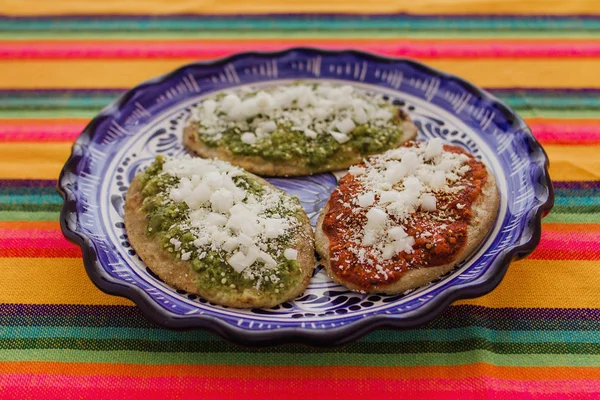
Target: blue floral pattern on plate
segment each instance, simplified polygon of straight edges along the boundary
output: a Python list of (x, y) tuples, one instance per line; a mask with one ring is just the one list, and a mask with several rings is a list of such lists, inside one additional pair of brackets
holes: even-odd
[[(410, 60), (390, 59), (353, 51), (332, 52), (314, 49), (293, 49), (277, 53), (246, 53), (213, 62), (187, 65), (169, 74), (136, 87), (108, 106), (91, 122), (74, 144), (72, 154), (59, 177), (59, 190), (65, 199), (60, 223), (66, 237), (83, 247), (85, 269), (96, 285), (106, 292), (131, 298), (154, 322), (172, 328), (206, 328), (237, 342), (249, 344), (270, 344), (297, 341), (321, 345), (345, 343), (379, 327), (411, 327), (427, 322), (457, 298), (478, 296), (488, 292), (498, 284), (512, 259), (529, 254), (539, 242), (541, 217), (553, 205), (553, 194), (547, 171), (547, 157), (522, 120), (491, 95), (454, 76), (447, 75)], [(331, 281), (321, 267), (317, 267), (306, 292), (297, 299), (270, 309), (239, 310), (211, 304), (195, 295), (172, 289), (155, 277), (145, 266), (128, 243), (123, 222), (123, 207), (126, 190), (134, 175), (150, 164), (157, 154), (176, 156), (186, 153), (181, 142), (182, 128), (193, 106), (205, 96), (220, 90), (247, 85), (271, 85), (298, 79), (343, 82), (368, 91), (378, 92), (408, 113), (419, 128), (419, 139), (438, 137), (467, 149), (487, 163), (495, 174), (501, 194), (499, 215), (493, 231), (475, 254), (446, 276), (420, 289), (398, 296), (368, 295), (351, 292)], [(299, 198), (314, 225), (340, 174), (325, 173), (307, 177), (267, 179), (276, 186)]]

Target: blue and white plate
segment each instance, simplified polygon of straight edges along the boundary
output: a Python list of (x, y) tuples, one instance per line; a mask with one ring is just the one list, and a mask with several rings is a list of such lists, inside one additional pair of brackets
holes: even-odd
[[(132, 89), (104, 109), (85, 129), (73, 146), (72, 153), (59, 178), (59, 189), (64, 199), (60, 222), (65, 236), (82, 247), (86, 270), (93, 282), (105, 292), (126, 297), (134, 301), (152, 321), (170, 328), (205, 328), (233, 341), (246, 344), (274, 344), (294, 341), (320, 345), (347, 343), (374, 329), (412, 327), (429, 321), (456, 299), (483, 295), (493, 289), (501, 280), (511, 260), (529, 254), (540, 241), (542, 215), (553, 206), (553, 193), (547, 170), (548, 158), (521, 118), (494, 97), (459, 78), (445, 74), (411, 60), (386, 58), (355, 51), (335, 52), (301, 48), (275, 53), (245, 53), (209, 63), (194, 63)], [(185, 153), (181, 140), (182, 128), (191, 109), (206, 96), (221, 90), (248, 85), (275, 85), (300, 79), (344, 83), (384, 95), (407, 112), (419, 129), (419, 139), (438, 137), (467, 149), (486, 163), (495, 174), (501, 195), (501, 204), (496, 224), (488, 238), (474, 255), (446, 276), (418, 290), (395, 296), (357, 294), (333, 283), (321, 267), (317, 268), (307, 290), (300, 298), (273, 308), (244, 310), (214, 305), (194, 295), (172, 289), (156, 278), (138, 257), (128, 242), (123, 222), (124, 195), (134, 175), (152, 161), (157, 154), (176, 156)], [(276, 186), (299, 197), (313, 223), (337, 183), (336, 174), (325, 173), (309, 177), (268, 179)]]

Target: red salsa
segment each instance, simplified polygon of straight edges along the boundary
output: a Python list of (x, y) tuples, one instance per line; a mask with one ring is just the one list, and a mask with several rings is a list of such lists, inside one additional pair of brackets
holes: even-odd
[[(443, 145), (446, 152), (467, 154), (469, 160), (464, 163), (471, 168), (450, 186), (463, 186), (461, 191), (449, 192), (439, 191), (435, 193), (437, 207), (435, 211), (424, 212), (419, 209), (401, 222), (408, 236), (413, 236), (415, 240), (412, 254), (402, 251), (385, 260), (375, 254), (371, 247), (352, 242), (352, 236), (363, 228), (367, 220), (365, 208), (352, 206), (352, 200), (365, 190), (363, 184), (353, 174), (348, 174), (343, 177), (328, 202), (329, 209), (323, 221), (323, 230), (330, 242), (329, 252), (332, 272), (341, 279), (366, 290), (374, 286), (394, 284), (408, 269), (431, 267), (444, 265), (454, 261), (467, 241), (467, 227), (472, 215), (472, 204), (478, 199), (487, 180), (487, 172), (484, 164), (457, 146)], [(401, 223), (388, 213), (389, 218), (398, 224)]]

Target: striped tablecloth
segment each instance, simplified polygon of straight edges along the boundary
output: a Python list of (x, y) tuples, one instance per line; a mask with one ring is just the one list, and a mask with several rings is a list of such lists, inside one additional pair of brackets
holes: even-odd
[[(130, 398), (156, 396), (167, 398), (293, 398), (332, 397), (398, 398), (402, 395), (441, 399), (573, 399), (600, 399), (600, 4), (596, 1), (439, 0), (401, 1), (305, 1), (295, 4), (280, 1), (124, 0), (56, 1), (0, 0), (0, 38), (0, 398)], [(541, 245), (528, 259), (512, 264), (501, 286), (485, 297), (456, 303), (431, 324), (412, 331), (378, 331), (349, 346), (327, 349), (290, 346), (262, 349), (239, 348), (203, 331), (173, 332), (153, 326), (129, 301), (100, 293), (85, 276), (80, 250), (63, 238), (57, 222), (61, 200), (55, 190), (56, 180), (73, 141), (91, 117), (126, 88), (192, 60), (210, 59), (245, 50), (273, 50), (298, 45), (363, 49), (387, 55), (411, 57), (467, 79), (500, 97), (526, 119), (550, 156), (557, 204), (544, 222)]]

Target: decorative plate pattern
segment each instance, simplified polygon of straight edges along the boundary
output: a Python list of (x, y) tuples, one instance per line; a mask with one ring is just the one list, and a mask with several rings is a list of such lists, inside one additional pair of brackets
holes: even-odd
[[(322, 345), (346, 343), (380, 327), (411, 327), (431, 320), (455, 299), (482, 295), (493, 289), (501, 280), (511, 260), (529, 254), (539, 242), (541, 216), (553, 205), (553, 193), (547, 170), (547, 157), (522, 119), (491, 95), (454, 76), (447, 75), (410, 60), (385, 58), (354, 51), (331, 52), (314, 49), (293, 49), (277, 53), (246, 53), (209, 63), (190, 64), (162, 77), (144, 83), (126, 93), (102, 111), (86, 128), (74, 144), (72, 154), (59, 177), (59, 189), (64, 199), (60, 222), (65, 236), (82, 247), (86, 269), (93, 282), (103, 291), (132, 299), (152, 321), (170, 328), (206, 328), (234, 341), (247, 344), (270, 344), (294, 341)], [(419, 128), (419, 139), (439, 137), (465, 148), (485, 161), (495, 174), (501, 194), (501, 203), (497, 221), (487, 240), (472, 257), (443, 278), (415, 291), (396, 296), (355, 294), (332, 282), (321, 267), (317, 268), (306, 292), (298, 299), (270, 309), (241, 310), (214, 305), (194, 295), (169, 288), (146, 268), (128, 242), (123, 222), (123, 209), (125, 193), (134, 175), (149, 164), (157, 154), (176, 156), (185, 153), (181, 141), (182, 127), (192, 107), (205, 96), (221, 90), (247, 85), (273, 85), (300, 79), (343, 82), (364, 90), (381, 93), (408, 113)], [(309, 177), (268, 179), (276, 186), (299, 197), (313, 224), (341, 175), (325, 173)]]

